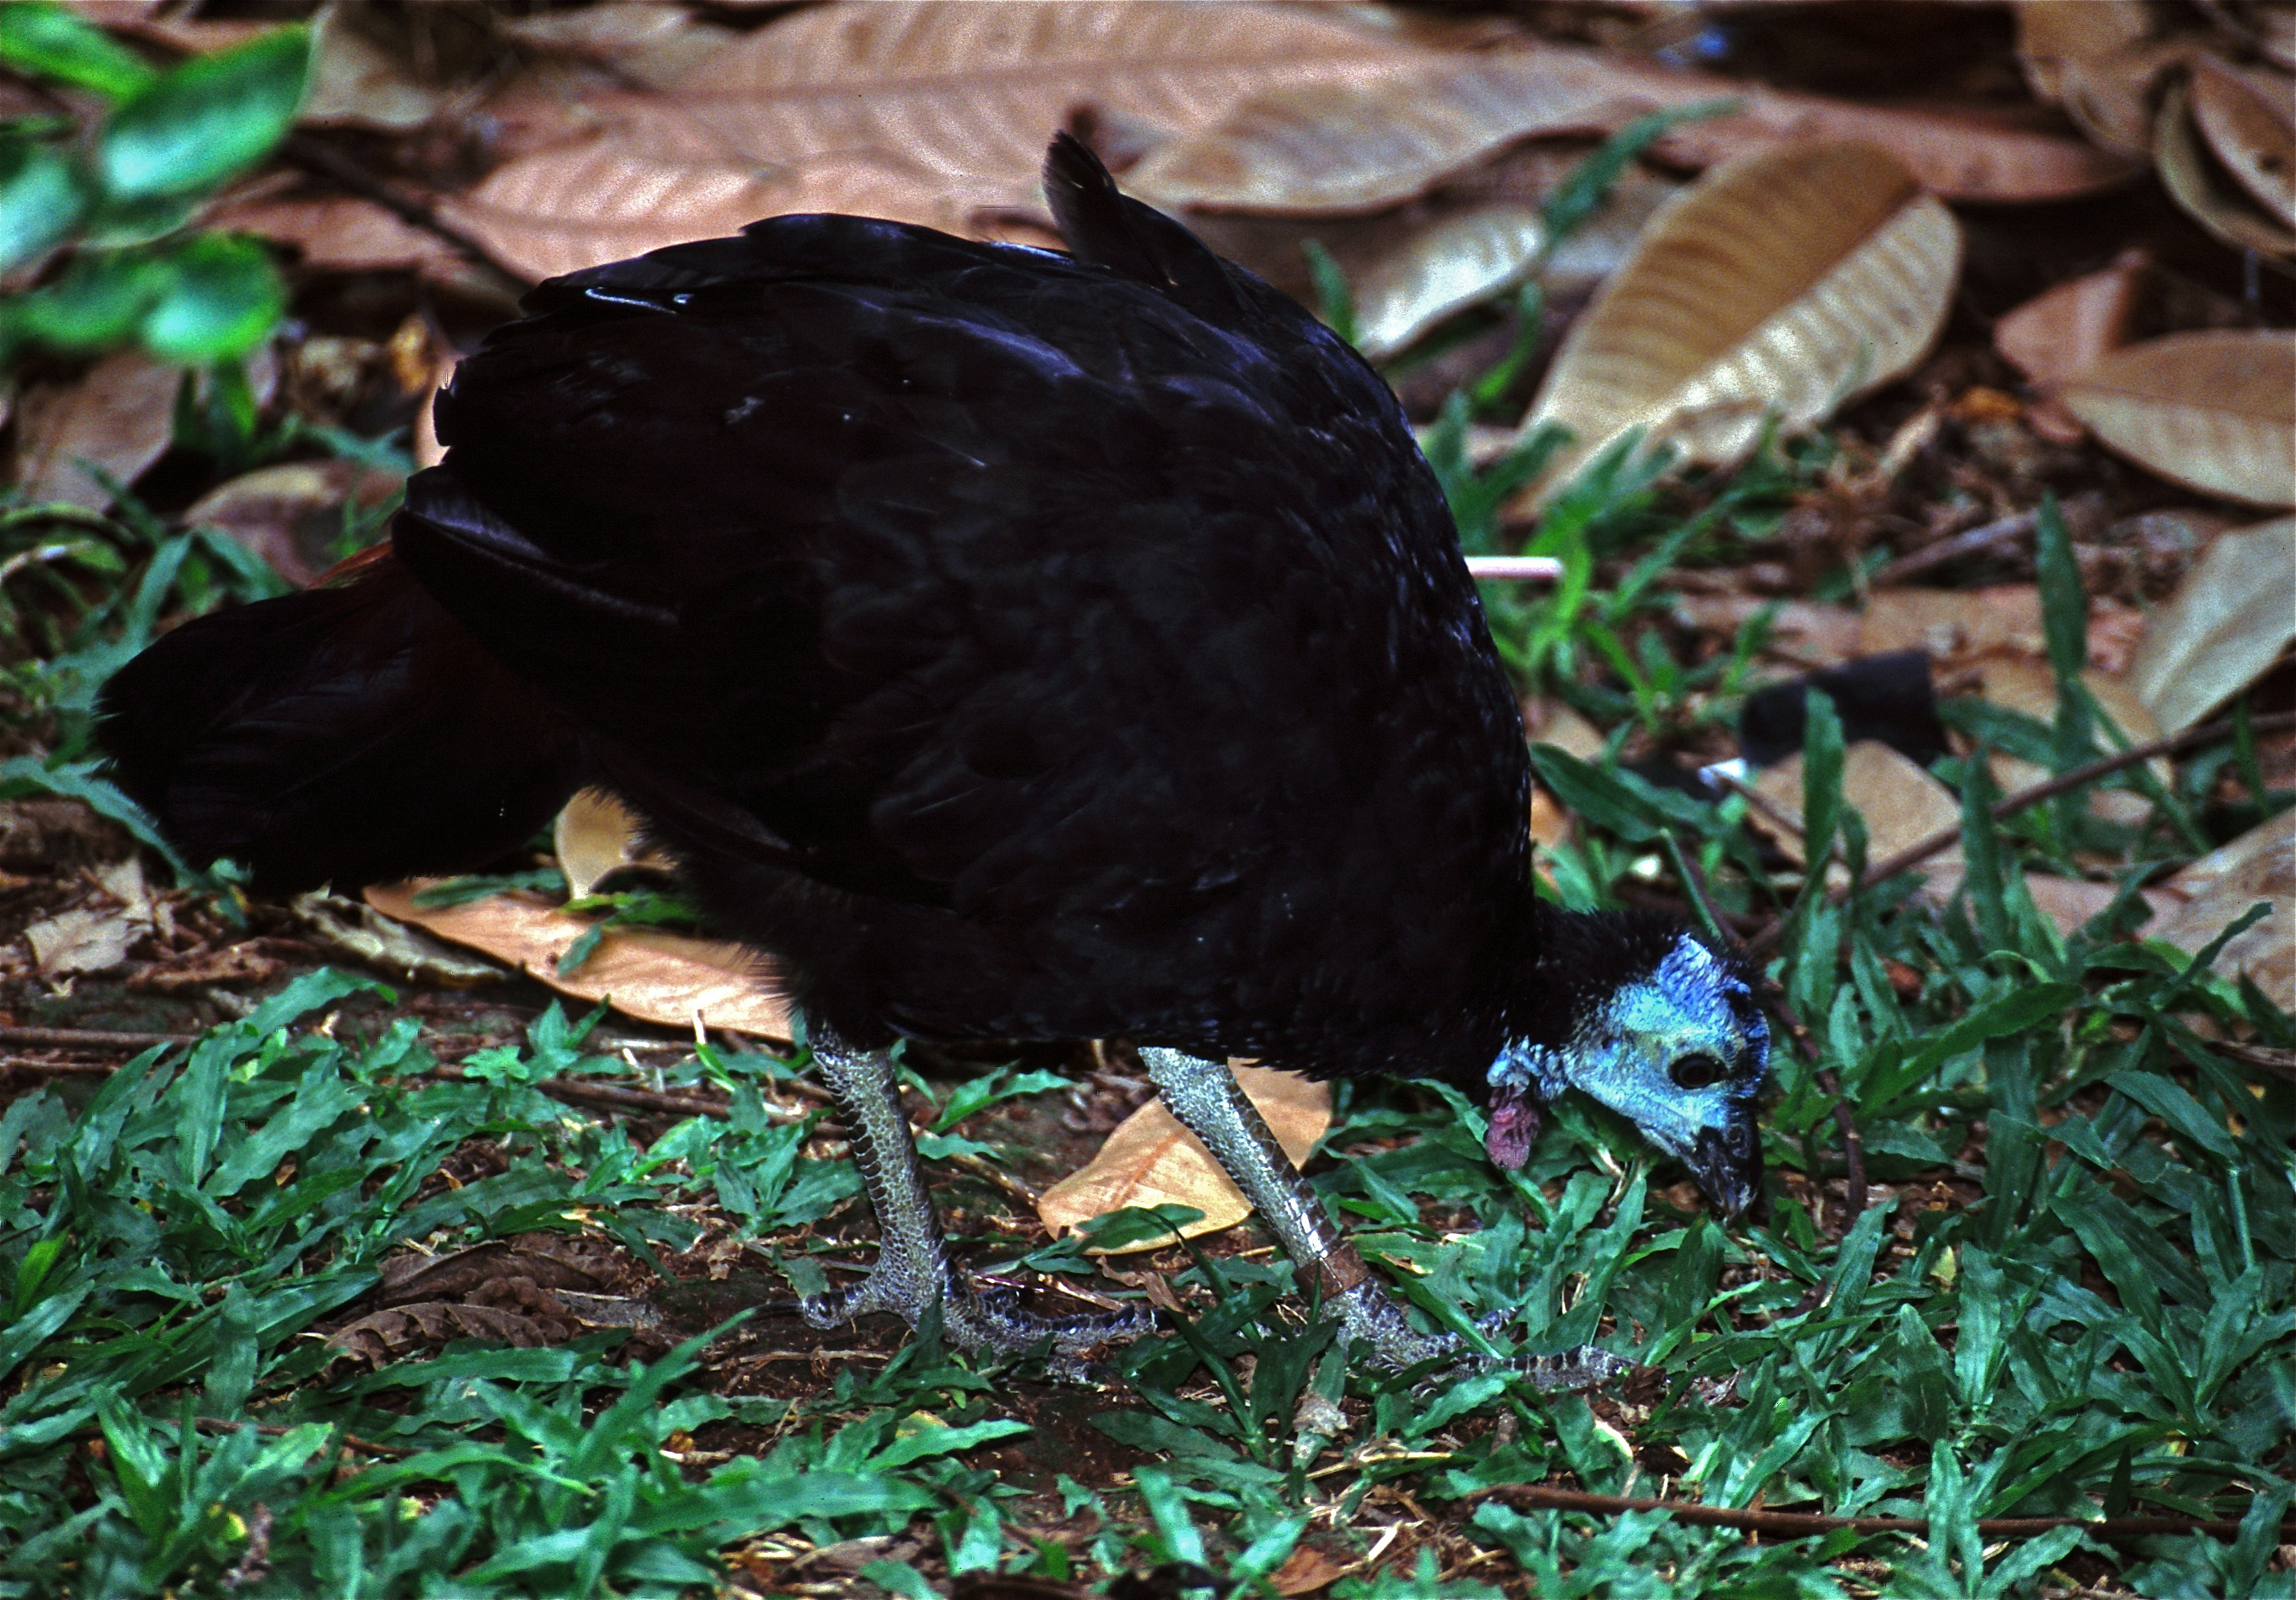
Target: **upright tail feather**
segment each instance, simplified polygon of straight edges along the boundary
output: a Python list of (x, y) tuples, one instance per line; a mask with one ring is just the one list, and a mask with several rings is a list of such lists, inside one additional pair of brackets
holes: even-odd
[(567, 720), (504, 671), (386, 551), (361, 563), (351, 581), (217, 613), (183, 625), (121, 668), (102, 692), (99, 733), (120, 787), (155, 816), (163, 833), (195, 862), (229, 856), (250, 868), (258, 890), (290, 892), (333, 881), (345, 887), (428, 873), (466, 870), (519, 846), (580, 784), (579, 741)]

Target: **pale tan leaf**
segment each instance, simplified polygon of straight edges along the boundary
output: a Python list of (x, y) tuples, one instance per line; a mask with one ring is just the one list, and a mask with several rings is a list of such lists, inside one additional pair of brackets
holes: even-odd
[(130, 946), (154, 930), (154, 913), (138, 862), (133, 857), (104, 867), (95, 874), (95, 892), (81, 904), (34, 923), (23, 934), (42, 977), (109, 971), (125, 963)]
[(1655, 217), (1637, 251), (1605, 286), (1560, 349), (1524, 429), (1559, 423), (1575, 439), (1545, 482), (1550, 488), (1632, 427), (1675, 443), (1697, 462), (1730, 462), (1751, 448), (1772, 415), (1788, 429), (1808, 425), (1846, 398), (1907, 370), (1926, 350), (1942, 323), (1959, 267), (1960, 232), (1951, 215), (1886, 153), (1866, 146), (1790, 148), (1743, 159), (1710, 174)]
[(2161, 9), (2147, 0), (2017, 0), (2017, 50), (2027, 78), (2039, 99), (2060, 105), (2102, 146), (2126, 157), (2142, 159), (2151, 151), (2151, 92), (2155, 79), (2177, 57), (2154, 41), (2165, 21)]
[(2296, 637), (2296, 518), (2283, 518), (2217, 537), (2180, 585), (2175, 595), (2152, 617), (2129, 667), (2128, 680), (2164, 731), (2181, 732), (2260, 677)]
[[(1183, 1237), (1194, 1237), (1232, 1226), (1251, 1214), (1251, 1208), (1201, 1144), (1157, 1099), (1143, 1106), (1111, 1132), (1090, 1163), (1046, 1191), (1037, 1204), (1041, 1220), (1056, 1236), (1092, 1218), (1127, 1208), (1176, 1204), (1203, 1211), (1201, 1219), (1179, 1230)], [(1296, 1074), (1234, 1064), (1237, 1082), (1256, 1106), (1295, 1168), (1304, 1161), (1330, 1124), (1331, 1101), (1328, 1085)], [(1157, 1250), (1170, 1240), (1158, 1237), (1126, 1249)]]
[(2210, 494), (2272, 507), (2296, 505), (2296, 333), (2280, 330), (2235, 330), (2175, 334), (2116, 350), (2060, 385), (2054, 393), (2103, 443), (2163, 477)]
[(1741, 109), (1731, 117), (1691, 122), (1670, 132), (1658, 148), (1670, 160), (1702, 168), (1784, 144), (1859, 141), (1889, 149), (1933, 193), (2004, 201), (2064, 198), (2121, 181), (2136, 170), (2130, 162), (2057, 133), (1931, 112), (1871, 107), (1660, 67), (1624, 57), (1560, 45), (1526, 44), (1500, 53), (1394, 53), (1330, 79), (1261, 86), (1216, 125), (1155, 150), (1126, 176), (1128, 185), (1160, 206), (1288, 212), (1355, 213), (1399, 203), (1512, 142), (1538, 134), (1615, 129), (1638, 114), (1705, 102), (1734, 101)]
[[(1963, 676), (1976, 678), (1978, 693), (1988, 702), (2046, 724), (2054, 721), (2060, 698), (2055, 677), (2047, 664), (2030, 653), (1997, 650), (1980, 655), (1965, 666)], [(2089, 669), (2083, 672), (2082, 684), (2132, 743), (2157, 739), (2161, 731), (2149, 708), (2125, 677)], [(2126, 825), (2139, 825), (2151, 815), (2151, 801), (2128, 790), (2099, 787), (2091, 791), (2087, 803), (2092, 815)], [(1997, 786), (2006, 793), (2040, 784), (2052, 775), (2048, 767), (1995, 751), (1989, 766)], [(2165, 785), (2173, 778), (2167, 757), (2148, 763), (2154, 778)], [(2120, 747), (2099, 734), (2095, 753), (2103, 757)]]
[(1994, 325), (1995, 349), (2034, 382), (2046, 384), (2062, 380), (2128, 342), (2131, 324), (2151, 267), (2144, 258), (2133, 255), (2100, 270), (2061, 283), (2004, 315)]
[(455, 906), (425, 907), (414, 903), (419, 882), (367, 888), (365, 898), (376, 910), (440, 937), (485, 952), (563, 993), (594, 1003), (603, 1001), (625, 1014), (669, 1027), (690, 1026), (698, 1013), (704, 1025), (785, 1041), (791, 1035), (791, 1011), (767, 961), (737, 945), (679, 936), (648, 928), (610, 928), (588, 958), (570, 974), (558, 974), (555, 964), (590, 925), (587, 919), (567, 915), (538, 896), (514, 891)]
[[(1676, 615), (1687, 626), (1729, 637), (1758, 613), (1776, 607), (1767, 654), (1810, 669), (1832, 667), (1858, 657), (1908, 649), (1924, 650), (1942, 668), (1991, 652), (2008, 652), (2039, 660), (2046, 650), (2038, 589), (2032, 585), (2001, 585), (1971, 590), (1885, 589), (1872, 593), (1863, 613), (1848, 606), (1807, 602), (1776, 603), (1760, 596), (1740, 595), (1685, 595), (1676, 601)], [(2122, 669), (2141, 629), (2141, 616), (2133, 609), (2100, 597), (2090, 602), (2090, 664), (2108, 675)]]
[(111, 504), (111, 495), (85, 469), (84, 461), (128, 485), (163, 454), (170, 444), (174, 400), (181, 372), (131, 349), (106, 357), (74, 382), (33, 388), (22, 395), (17, 414), (15, 480), (29, 501), (58, 501), (99, 510)]
[(1533, 266), (1546, 235), (1538, 209), (1510, 202), (1498, 202), (1444, 219), (1417, 234), (1403, 250), (1385, 258), (1355, 284), (1357, 347), (1375, 360), (1401, 349), (1448, 315), (1512, 285)]
[[(1888, 744), (1863, 739), (1849, 745), (1844, 752), (1841, 798), (1861, 817), (1866, 828), (1871, 858), (1878, 861), (1957, 823), (1959, 800), (1943, 783)], [(1800, 827), (1804, 780), (1802, 754), (1799, 751), (1760, 773), (1752, 784), (1777, 814)], [(1922, 897), (1933, 905), (1948, 901), (1963, 878), (1964, 866), (1959, 847), (1954, 847), (1924, 863), (1920, 870), (1928, 875)], [(1749, 811), (1749, 823), (1772, 836), (1782, 854), (1798, 866), (1806, 863), (1801, 834), (1780, 825), (1758, 808)], [(1838, 865), (1829, 867), (1829, 880), (1846, 882), (1846, 870)]]
[(699, 20), (681, 7), (640, 0), (609, 0), (583, 9), (548, 11), (528, 16), (501, 18), (496, 26), (504, 35), (527, 46), (611, 66), (626, 78), (653, 87), (668, 87), (686, 77), (738, 36), (734, 30)]
[(2296, 84), (2284, 74), (2240, 71), (2210, 56), (2195, 60), (2190, 106), (2194, 121), (2213, 152), (2268, 213), (2290, 229), (2296, 230)]
[[(2023, 879), (2024, 887), (2038, 910), (2053, 923), (2062, 936), (2069, 937), (2109, 907), (2118, 894), (2118, 885), (2109, 882), (2094, 882), (2040, 874), (2026, 874)], [(2176, 908), (2175, 898), (2156, 888), (2140, 890), (2139, 897), (2153, 914)]]
[(2296, 811), (2284, 811), (2235, 840), (2185, 867), (2159, 887), (2183, 903), (2144, 928), (2144, 937), (2161, 939), (2187, 954), (2195, 954), (2253, 904), (2262, 900), (2271, 907), (2270, 914), (2232, 940), (2218, 956), (2213, 969), (2221, 975), (2245, 973), (2281, 1009), (2296, 1009)]
[(1495, 55), (1393, 53), (1336, 81), (1261, 88), (1210, 129), (1160, 146), (1127, 174), (1126, 185), (1160, 207), (1341, 215), (1382, 209), (1406, 200), (1505, 144), (1533, 134), (1603, 130), (1621, 125), (1655, 103), (1644, 74), (1589, 53), (1544, 47)]
[(594, 788), (584, 788), (564, 806), (554, 825), (554, 849), (573, 898), (586, 897), (609, 874), (630, 866), (668, 871), (675, 863), (641, 842), (639, 819), (611, 793)]
[(316, 126), (348, 126), (399, 133), (421, 126), (436, 115), (446, 101), (442, 92), (420, 81), (398, 53), (358, 27), (358, 10), (332, 0), (313, 18), (313, 53), (309, 86), (297, 119)]
[(939, 0), (890, 0), (880, 4), (817, 7), (780, 21), (723, 51), (679, 85), (681, 102), (725, 144), (756, 160), (793, 169), (819, 158), (886, 152), (925, 170), (997, 188), (1008, 204), (1032, 205), (1046, 139), (1081, 105), (1106, 111), (1170, 135), (1210, 125), (1246, 92), (1347, 74), (1406, 52), (1406, 47), (1294, 7), (1246, 4), (1209, 6), (1160, 0), (1055, 0), (1027, 5), (980, 5)]
[(799, 209), (790, 186), (758, 176), (753, 163), (729, 157), (660, 153), (659, 145), (639, 143), (624, 131), (506, 162), (468, 194), (446, 198), (438, 207), (441, 217), (478, 238), (498, 260), (535, 278), (553, 276), (692, 239), (727, 235), (761, 217)]
[(455, 281), (469, 275), (472, 269), (457, 251), (435, 234), (411, 225), (372, 201), (350, 195), (304, 199), (253, 199), (226, 202), (201, 217), (204, 225), (222, 230), (251, 233), (296, 248), (311, 267), (337, 272), (414, 267), (436, 279)]

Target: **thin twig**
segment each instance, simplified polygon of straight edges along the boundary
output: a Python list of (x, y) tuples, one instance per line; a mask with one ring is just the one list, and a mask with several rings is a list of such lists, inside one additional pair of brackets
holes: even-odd
[(0, 1045), (125, 1052), (131, 1054), (154, 1046), (194, 1043), (199, 1036), (188, 1034), (22, 1026), (0, 1026)]
[(1874, 587), (1884, 587), (1902, 581), (1905, 578), (2032, 532), (2038, 522), (2038, 512), (2030, 510), (2002, 518), (1890, 561), (1874, 572), (1869, 581)]
[(433, 234), (477, 264), (494, 271), (521, 291), (533, 287), (537, 279), (497, 258), (480, 240), (440, 217), (431, 204), (402, 193), (373, 176), (343, 152), (307, 133), (291, 133), (281, 147), (282, 155), (295, 165), (330, 179), (357, 195), (383, 208), (413, 226)]
[[(268, 1437), (283, 1436), (293, 1431), (288, 1426), (202, 1416), (195, 1419), (196, 1426), (202, 1432), (212, 1433), (229, 1433), (250, 1430)], [(338, 1435), (341, 1448), (392, 1458), (406, 1458), (420, 1453), (416, 1448), (368, 1440), (348, 1433)]]
[[(1931, 1531), (1929, 1519), (1879, 1516), (1841, 1517), (1814, 1514), (1717, 1507), (1685, 1501), (1601, 1495), (1537, 1485), (1505, 1485), (1481, 1491), (1478, 1497), (1497, 1497), (1518, 1506), (1607, 1514), (1664, 1511), (1685, 1522), (1791, 1537), (1816, 1535), (1846, 1529), (1861, 1533), (1898, 1532), (1926, 1537)], [(2145, 1516), (2095, 1518), (2046, 1517), (1979, 1519), (1976, 1527), (1980, 1538), (2029, 1538), (2068, 1525), (2105, 1538), (2202, 1533), (2223, 1537), (2237, 1536), (2243, 1525), (2238, 1521)], [(2282, 1522), (2282, 1540), (2296, 1538), (2296, 1517)]]
[[(2114, 755), (2095, 760), (2002, 799), (1991, 808), (1990, 817), (1997, 823), (2021, 811), (2132, 766), (2233, 734), (2236, 724), (2227, 719), (2136, 744)], [(1829, 890), (1824, 899), (1828, 906), (1840, 906), (1855, 892), (1874, 887), (1939, 853), (1963, 839), (1959, 825), (1940, 831), (1871, 866), (1857, 881)], [(1768, 953), (1784, 935), (1785, 917), (1775, 918), (1747, 944), (1747, 955), (1757, 958)], [(2296, 712), (2284, 712), (2252, 718), (2250, 726), (2256, 734), (2296, 730)]]

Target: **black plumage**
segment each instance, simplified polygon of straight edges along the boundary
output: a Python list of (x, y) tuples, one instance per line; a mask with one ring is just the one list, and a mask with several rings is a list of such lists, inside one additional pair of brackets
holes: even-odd
[[(1620, 984), (1650, 978), (1685, 935), (1649, 921), (1573, 923), (1573, 944), (1616, 966), (1540, 956), (1560, 924), (1531, 893), (1525, 743), (1441, 495), (1384, 382), (1300, 308), (1118, 191), (1086, 150), (1063, 137), (1047, 161), (1047, 188), (1073, 256), (961, 241), (910, 226), (840, 216), (795, 216), (549, 282), (462, 365), (436, 412), (447, 460), (412, 480), (387, 555), (344, 585), (187, 624), (121, 672), (106, 694), (119, 777), (186, 849), (240, 857), (268, 888), (461, 865), (515, 845), (579, 782), (626, 797), (730, 931), (780, 958), (842, 1095), (873, 1104), (894, 1039), (1122, 1038), (1148, 1047), (1167, 1096), (1217, 1118), (1230, 1054), (1314, 1072), (1438, 1076), (1525, 1106), (1557, 1090)], [(1253, 1163), (1248, 1128), (1209, 1141), (1233, 1169)], [(1296, 1255), (1342, 1247), (1286, 1234)]]

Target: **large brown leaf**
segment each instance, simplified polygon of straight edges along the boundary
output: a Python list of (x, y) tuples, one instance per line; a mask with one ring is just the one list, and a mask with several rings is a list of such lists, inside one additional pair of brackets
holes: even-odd
[(1524, 428), (1560, 423), (1575, 441), (1545, 481), (1549, 488), (1632, 427), (1674, 442), (1697, 462), (1730, 462), (1751, 447), (1772, 415), (1788, 429), (1808, 425), (1846, 398), (1907, 370), (1932, 342), (1948, 306), (1960, 260), (1960, 232), (1951, 215), (1886, 152), (1859, 144), (1789, 148), (1742, 159), (1711, 174), (1654, 218), (1639, 249), (1601, 292), (1560, 349)]
[(2198, 723), (2210, 710), (2244, 689), (2274, 664), (2296, 635), (2296, 518), (2284, 518), (2218, 537), (2184, 580), (2172, 598), (2152, 618), (2129, 666), (2128, 679), (2163, 728), (2174, 733)]
[[(1144, 1105), (1111, 1133), (1088, 1164), (1045, 1192), (1038, 1203), (1039, 1217), (1055, 1235), (1092, 1218), (1127, 1208), (1176, 1204), (1200, 1210), (1202, 1218), (1178, 1230), (1183, 1237), (1193, 1237), (1233, 1226), (1250, 1215), (1252, 1208), (1197, 1138), (1157, 1100)], [(1239, 1085), (1260, 1112), (1294, 1167), (1303, 1162), (1330, 1124), (1331, 1101), (1329, 1085), (1288, 1072), (1240, 1065), (1233, 1067)], [(1162, 1236), (1125, 1248), (1152, 1251), (1171, 1241)]]
[(173, 402), (182, 373), (136, 351), (127, 350), (105, 357), (74, 382), (29, 390), (17, 407), (15, 480), (29, 500), (63, 502), (99, 510), (111, 504), (111, 496), (86, 469), (97, 467), (122, 484), (129, 484), (166, 451), (171, 439)]
[(2296, 333), (2281, 330), (2234, 330), (2174, 334), (2116, 350), (2060, 385), (2055, 396), (2108, 446), (2165, 478), (2210, 494), (2262, 505), (2296, 505)]
[(791, 1010), (765, 962), (740, 946), (678, 936), (645, 927), (608, 930), (587, 959), (568, 974), (558, 973), (556, 964), (589, 925), (586, 919), (567, 915), (538, 896), (513, 891), (455, 906), (422, 907), (414, 903), (419, 882), (368, 888), (365, 898), (379, 911), (447, 939), (481, 950), (563, 993), (594, 1003), (602, 1001), (625, 1014), (673, 1028), (701, 1024), (783, 1041), (791, 1038)]

